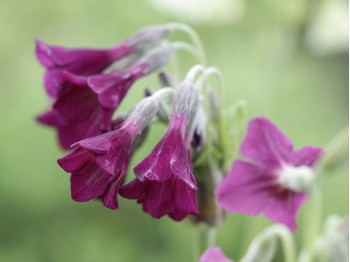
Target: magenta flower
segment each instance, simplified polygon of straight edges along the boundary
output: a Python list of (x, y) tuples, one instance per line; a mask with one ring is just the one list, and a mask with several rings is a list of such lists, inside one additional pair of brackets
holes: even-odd
[(301, 205), (305, 202), (307, 195), (307, 188), (312, 184), (314, 177), (314, 173), (311, 168), (321, 153), (323, 149), (307, 146), (297, 151), (293, 151), (293, 146), (291, 142), (271, 121), (264, 117), (259, 117), (250, 122), (247, 133), (240, 148), (240, 152), (247, 158), (252, 160), (236, 160), (229, 175), (225, 178), (216, 190), (217, 200), (218, 204), (227, 211), (232, 212), (236, 212), (254, 216), (261, 214), (274, 221), (284, 224), (294, 231), (296, 227), (295, 221), (297, 212)]
[(172, 51), (171, 47), (162, 47), (151, 52), (136, 64), (125, 70), (87, 77), (75, 75), (66, 71), (57, 71), (50, 76), (55, 78), (54, 82), (55, 84), (53, 93), (55, 94), (55, 101), (53, 105), (53, 109), (45, 113), (38, 117), (39, 122), (57, 129), (60, 145), (65, 149), (69, 149), (72, 144), (80, 140), (98, 135), (103, 130), (109, 130), (111, 119), (113, 114), (123, 100), (131, 86), (137, 79), (158, 69), (170, 58)]
[[(112, 116), (119, 103), (124, 97), (132, 84), (138, 77), (126, 72), (119, 72), (112, 75), (106, 75), (106, 82), (110, 79), (114, 83), (102, 92), (96, 93), (88, 84), (88, 78), (74, 75), (65, 71), (61, 71), (56, 77), (59, 82), (59, 89), (52, 109), (38, 117), (38, 121), (45, 125), (51, 126), (57, 129), (60, 145), (65, 149), (69, 149), (72, 144), (80, 140), (100, 134), (100, 130), (108, 130)], [(114, 98), (114, 103), (104, 98), (106, 93)], [(102, 82), (94, 86), (95, 90), (104, 85), (107, 83)]]
[(36, 40), (36, 55), (41, 64), (48, 70), (60, 69), (68, 71), (75, 74), (84, 75), (90, 75), (100, 73), (112, 63), (132, 53), (133, 49), (122, 43), (112, 48), (104, 49), (92, 49), (72, 48), (68, 48), (46, 44), (40, 40)]
[(177, 89), (174, 99), (174, 106), (169, 128), (165, 135), (146, 158), (133, 169), (137, 178), (121, 189), (120, 194), (124, 197), (131, 199), (135, 199), (143, 205), (143, 210), (156, 218), (160, 218), (166, 215), (177, 221), (181, 220), (189, 214), (198, 214), (198, 209), (196, 201), (196, 192), (197, 188), (195, 179), (192, 171), (192, 167), (190, 155), (190, 142), (187, 136), (188, 121), (196, 111), (198, 103), (198, 96), (192, 85), (187, 82), (183, 82)]
[(40, 62), (47, 70), (44, 77), (45, 86), (49, 95), (55, 97), (55, 74), (59, 71), (64, 70), (77, 75), (90, 76), (90, 75), (99, 74), (113, 63), (129, 55), (142, 52), (155, 46), (169, 34), (169, 27), (161, 25), (156, 25), (145, 28), (137, 33), (133, 36), (125, 40), (119, 44), (111, 48), (103, 49), (72, 48), (68, 48), (46, 44), (40, 40), (36, 40), (36, 50), (35, 50), (37, 58)]
[(119, 129), (77, 142), (73, 146), (78, 148), (76, 150), (62, 158), (58, 159), (58, 163), (66, 172), (71, 173), (71, 194), (74, 201), (83, 202), (96, 198), (100, 198), (106, 208), (114, 209), (118, 209), (117, 195), (119, 188), (125, 177), (130, 158), (132, 144), (135, 138), (152, 119), (158, 110), (158, 103), (149, 99), (143, 101), (124, 122)]
[(202, 254), (202, 255), (199, 260), (199, 262), (233, 262), (231, 259), (227, 258), (219, 247), (212, 247), (208, 249)]
[(124, 128), (81, 141), (77, 143), (78, 149), (58, 160), (58, 163), (66, 172), (71, 173), (71, 193), (72, 197), (75, 201), (82, 202), (88, 201), (95, 198), (101, 198), (102, 202), (107, 208), (118, 209), (118, 203), (116, 197), (117, 192), (124, 179), (129, 161), (132, 142), (136, 135), (134, 131), (130, 127)]

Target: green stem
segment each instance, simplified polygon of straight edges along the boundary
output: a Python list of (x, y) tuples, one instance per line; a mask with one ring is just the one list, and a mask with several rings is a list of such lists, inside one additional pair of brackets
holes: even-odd
[(281, 239), (284, 252), (284, 257), (286, 262), (295, 262), (296, 260), (296, 250), (294, 241), (293, 237), (288, 230), (289, 229), (284, 228), (279, 231), (280, 239)]
[(181, 31), (185, 33), (189, 36), (196, 47), (197, 47), (199, 59), (201, 64), (202, 64), (205, 66), (207, 65), (207, 61), (203, 46), (199, 36), (195, 30), (194, 30), (189, 26), (185, 24), (179, 23), (169, 23), (168, 25), (172, 30), (177, 31), (175, 30)]
[(207, 226), (202, 224), (200, 224), (195, 227), (194, 232), (194, 243), (193, 247), (194, 253), (194, 261), (197, 262), (202, 254), (210, 247), (214, 246), (215, 245), (216, 233), (216, 228)]
[(305, 215), (303, 229), (304, 233), (303, 238), (303, 246), (310, 252), (312, 251), (316, 238), (320, 231), (322, 221), (322, 197), (321, 190), (319, 185), (315, 185), (310, 191), (310, 198), (306, 214)]
[[(217, 112), (218, 112), (216, 126), (218, 134), (220, 149), (222, 153), (223, 157), (223, 162), (224, 162), (227, 158), (227, 154), (225, 146), (224, 147), (225, 143), (223, 135), (224, 134), (224, 130), (223, 114), (222, 114), (224, 106), (224, 98), (223, 100), (224, 92), (223, 94), (224, 88), (224, 78), (221, 72), (218, 68), (214, 67), (209, 67), (205, 69), (204, 74), (200, 77), (196, 83), (196, 87), (200, 90), (204, 88), (205, 86), (205, 82), (207, 82), (211, 76), (213, 76), (217, 78), (218, 84), (218, 100), (219, 98)], [(205, 101), (208, 112), (211, 110), (209, 101)], [(205, 90), (205, 96), (208, 100), (209, 93), (207, 87)], [(223, 164), (223, 163), (222, 164), (221, 162), (221, 167)]]

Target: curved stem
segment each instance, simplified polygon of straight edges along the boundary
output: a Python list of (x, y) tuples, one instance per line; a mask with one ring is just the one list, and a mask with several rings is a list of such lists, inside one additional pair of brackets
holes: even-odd
[(304, 219), (304, 223), (303, 246), (309, 251), (311, 251), (313, 247), (316, 238), (319, 233), (321, 227), (322, 219), (322, 195), (320, 190), (319, 185), (315, 185), (310, 192), (310, 198), (308, 207), (306, 210), (306, 214), (304, 214), (305, 218)]
[(203, 66), (207, 65), (207, 61), (203, 46), (199, 36), (195, 30), (194, 30), (189, 26), (185, 24), (179, 23), (174, 23), (176, 22), (172, 23), (169, 23), (167, 26), (171, 29), (169, 30), (177, 31), (181, 31), (185, 33), (189, 36), (196, 47), (197, 47), (199, 59), (201, 64), (205, 65)]
[(289, 230), (286, 227), (278, 225), (276, 227), (271, 229), (272, 233), (274, 233), (279, 236), (282, 243), (283, 248), (284, 252), (284, 261), (287, 262), (295, 262), (296, 260), (296, 249), (293, 237)]
[(196, 77), (199, 73), (203, 73), (203, 74), (205, 73), (205, 69), (204, 66), (198, 64), (194, 66), (193, 66), (187, 74), (186, 77), (186, 79), (192, 82), (194, 82)]
[[(219, 140), (220, 148), (221, 146), (220, 151), (221, 151), (223, 156), (223, 160), (224, 160), (222, 164), (225, 162), (227, 154), (226, 151), (224, 144), (224, 126), (223, 117), (222, 115), (224, 106), (223, 99), (224, 82), (224, 78), (221, 72), (218, 68), (214, 67), (210, 67), (206, 69), (205, 68), (204, 74), (200, 77), (196, 83), (196, 88), (200, 89), (199, 90), (199, 91), (203, 89), (203, 86), (205, 86), (205, 82), (212, 76), (215, 76), (219, 82), (218, 93), (219, 100), (217, 104), (218, 108), (217, 109), (217, 128)], [(209, 111), (210, 109), (209, 103), (210, 104), (208, 101), (206, 102), (208, 109)], [(206, 96), (204, 97), (209, 97), (209, 94)]]
[(266, 261), (270, 261), (274, 256), (276, 252), (278, 237), (281, 241), (284, 255), (284, 262), (296, 262), (296, 249), (294, 240), (292, 235), (290, 231), (285, 226), (281, 225), (272, 225), (265, 230), (256, 237), (250, 245), (246, 254), (242, 259), (241, 262), (255, 261), (259, 261), (262, 256)]
[(215, 245), (216, 233), (216, 228), (206, 226), (202, 224), (199, 225), (195, 227), (194, 238), (194, 261), (197, 262), (200, 257), (208, 248), (213, 246)]
[(192, 45), (185, 42), (177, 41), (178, 42), (173, 42), (169, 45), (172, 47), (177, 51), (180, 50), (184, 50), (196, 56), (198, 56), (198, 55), (194, 46), (192, 46)]
[(174, 94), (174, 89), (171, 87), (166, 87), (162, 88), (158, 90), (150, 96), (153, 98), (157, 100), (162, 100), (163, 98)]

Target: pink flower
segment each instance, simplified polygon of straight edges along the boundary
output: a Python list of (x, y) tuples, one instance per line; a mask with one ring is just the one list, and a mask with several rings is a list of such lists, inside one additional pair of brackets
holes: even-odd
[(208, 249), (202, 254), (202, 255), (199, 260), (199, 262), (233, 262), (233, 261), (226, 257), (222, 251), (219, 247), (212, 247)]
[(269, 120), (264, 117), (259, 117), (250, 122), (247, 133), (241, 146), (240, 151), (244, 157), (252, 159), (250, 160), (236, 160), (229, 175), (223, 180), (216, 190), (217, 199), (217, 203), (227, 211), (242, 213), (248, 215), (255, 216), (261, 214), (270, 219), (276, 222), (284, 224), (294, 231), (296, 227), (295, 221), (297, 212), (301, 205), (305, 202), (307, 195), (307, 189), (312, 183), (314, 179), (314, 173), (311, 168), (321, 153), (323, 149), (307, 146), (297, 151), (293, 151), (293, 146), (289, 139)]

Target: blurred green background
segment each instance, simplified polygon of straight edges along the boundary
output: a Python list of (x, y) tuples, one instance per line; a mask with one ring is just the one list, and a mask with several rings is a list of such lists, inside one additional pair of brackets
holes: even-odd
[[(0, 261), (191, 261), (193, 232), (189, 226), (174, 222), (167, 218), (156, 220), (145, 214), (135, 202), (120, 200), (120, 211), (109, 211), (96, 201), (87, 203), (75, 203), (70, 199), (69, 176), (57, 166), (56, 159), (64, 154), (57, 146), (54, 132), (35, 123), (35, 116), (49, 106), (42, 84), (43, 69), (36, 60), (34, 54), (34, 39), (39, 38), (51, 44), (68, 46), (109, 47), (147, 25), (176, 21), (189, 23), (197, 30), (203, 41), (208, 57), (209, 63), (221, 69), (226, 79), (226, 106), (244, 98), (248, 103), (248, 117), (264, 114), (272, 119), (294, 142), (297, 148), (303, 145), (325, 146), (338, 130), (348, 125), (348, 45), (343, 36), (347, 23), (340, 26), (331, 19), (335, 15), (336, 21), (347, 16), (347, 1), (308, 0), (222, 1), (222, 5), (213, 5), (214, 1), (202, 1), (199, 7), (190, 5), (191, 0), (180, 1), (185, 12), (173, 5), (170, 13), (164, 7), (169, 1), (163, 1), (162, 6), (154, 6), (160, 1), (146, 1), (48, 0), (2, 0), (0, 4), (0, 86), (0, 108), (2, 123), (0, 129), (0, 208)], [(255, 234), (270, 223), (262, 217), (252, 218), (232, 214), (219, 229), (217, 242), (231, 258), (237, 259), (241, 257)], [(342, 166), (324, 180), (324, 216), (334, 212), (345, 216), (348, 212), (348, 166)], [(147, 85), (156, 87), (156, 77), (152, 76), (137, 82), (119, 111), (126, 110), (141, 97), (142, 90)], [(154, 127), (146, 144), (133, 160), (134, 164), (147, 154), (163, 133), (165, 129)], [(180, 55), (181, 69), (183, 73), (196, 61), (188, 56)], [(303, 208), (297, 219), (302, 219)]]

